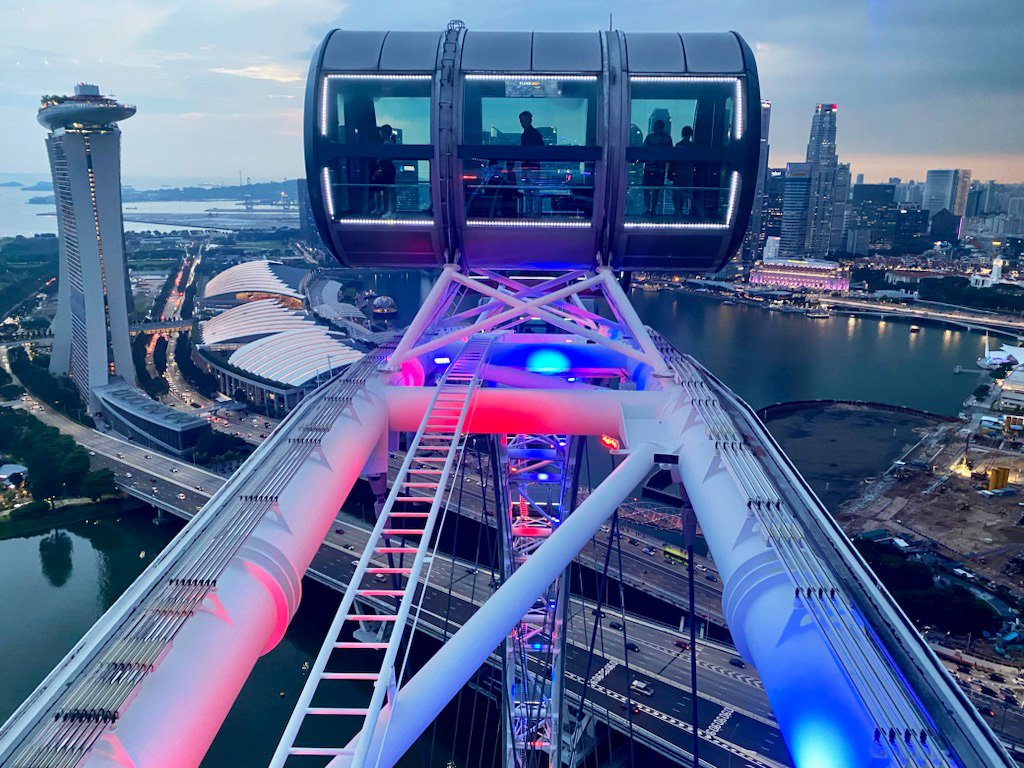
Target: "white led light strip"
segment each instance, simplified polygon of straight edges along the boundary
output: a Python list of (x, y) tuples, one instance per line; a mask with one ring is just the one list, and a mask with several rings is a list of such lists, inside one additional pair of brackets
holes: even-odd
[(599, 79), (597, 75), (568, 74), (564, 75), (537, 75), (526, 72), (521, 73), (495, 74), (465, 74), (464, 79), (468, 81), (506, 81), (510, 80), (521, 81), (549, 81), (572, 82), (595, 82)]
[(573, 228), (582, 229), (591, 227), (591, 223), (587, 221), (558, 221), (528, 220), (503, 220), (481, 219), (467, 219), (466, 224), (472, 227), (521, 228)]
[(331, 185), (330, 170), (328, 167), (322, 167), (321, 176), (323, 191), (327, 205), (329, 216), (333, 222), (335, 216), (335, 210), (333, 198), (333, 193)]
[(342, 218), (336, 220), (338, 224), (347, 225), (401, 226), (402, 225), (423, 226), (432, 226), (434, 223), (433, 219), (426, 218), (406, 219), (401, 219), (393, 218), (389, 219), (369, 218)]
[(733, 171), (731, 175), (727, 210), (725, 223), (697, 222), (651, 222), (629, 221), (623, 223), (624, 229), (664, 229), (687, 230), (726, 230), (732, 226), (739, 185), (739, 171)]

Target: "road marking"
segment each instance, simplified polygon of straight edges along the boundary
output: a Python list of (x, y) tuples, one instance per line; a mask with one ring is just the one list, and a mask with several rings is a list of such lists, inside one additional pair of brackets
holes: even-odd
[(592, 676), (589, 683), (592, 687), (598, 685), (618, 664), (614, 661), (609, 661), (608, 663)]

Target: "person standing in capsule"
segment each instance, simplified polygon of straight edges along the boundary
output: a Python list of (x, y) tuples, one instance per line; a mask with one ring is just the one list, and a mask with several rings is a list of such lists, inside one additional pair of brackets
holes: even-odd
[[(540, 162), (536, 160), (523, 160), (521, 163), (524, 216), (531, 217), (539, 216), (542, 212), (542, 201), (539, 194), (538, 185), (540, 178)], [(531, 112), (525, 110), (518, 115), (523, 131), (521, 137), (521, 146), (544, 146), (544, 141), (541, 134), (533, 124), (533, 116)]]
[[(666, 178), (667, 165), (664, 160), (651, 160), (644, 163), (642, 182), (645, 205), (645, 216), (653, 217), (660, 213), (663, 190)], [(672, 139), (665, 129), (665, 122), (660, 119), (655, 119), (652, 125), (652, 130), (644, 140), (643, 147), (672, 147)]]

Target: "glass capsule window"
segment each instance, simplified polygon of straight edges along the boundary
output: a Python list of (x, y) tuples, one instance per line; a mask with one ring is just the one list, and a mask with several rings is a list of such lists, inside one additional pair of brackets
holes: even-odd
[(630, 121), (627, 154), (626, 221), (650, 225), (712, 227), (728, 227), (737, 185), (735, 145), (742, 136), (741, 113), (741, 80), (734, 78), (669, 77), (646, 76), (630, 78)]
[(431, 221), (430, 185), (432, 75), (331, 74), (324, 77), (321, 98), (320, 131), (326, 145), (322, 182), (329, 212), (334, 220), (393, 220), (410, 223)]
[(469, 75), (465, 76), (463, 106), (462, 177), (466, 215), (468, 222), (498, 219), (577, 223), (587, 227), (593, 216), (594, 170), (601, 153), (598, 144), (598, 79), (596, 75)]

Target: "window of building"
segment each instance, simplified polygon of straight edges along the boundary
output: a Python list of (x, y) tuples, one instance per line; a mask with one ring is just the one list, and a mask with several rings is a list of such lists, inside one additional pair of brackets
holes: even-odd
[(502, 220), (588, 226), (592, 220), (596, 162), (600, 157), (597, 114), (598, 102), (598, 79), (596, 75), (470, 75), (465, 76), (463, 139), (460, 154), (467, 223), (484, 225)]
[(396, 223), (431, 223), (430, 184), (432, 75), (331, 74), (324, 77), (321, 97), (320, 132), (326, 143), (321, 152), (325, 159), (321, 181), (330, 216), (335, 220), (362, 221), (392, 220)]
[(738, 182), (735, 152), (738, 139), (742, 136), (741, 81), (737, 78), (640, 76), (630, 78), (630, 123), (627, 154), (626, 222), (653, 226), (688, 227), (725, 227), (730, 223)]

